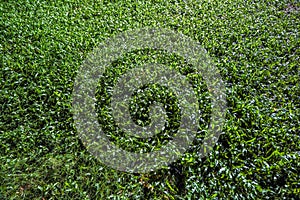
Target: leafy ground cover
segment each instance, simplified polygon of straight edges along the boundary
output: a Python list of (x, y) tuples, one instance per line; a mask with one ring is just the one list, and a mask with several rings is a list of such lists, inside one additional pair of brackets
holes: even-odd
[[(300, 138), (299, 133), (300, 123), (299, 36), (300, 3), (295, 0), (233, 1), (104, 1), (70, 0), (49, 1), (9, 0), (1, 3), (1, 29), (0, 106), (0, 199), (228, 199), (298, 199), (300, 192)], [(87, 55), (102, 41), (125, 30), (146, 27), (144, 26), (163, 27), (180, 32), (196, 40), (207, 50), (217, 66), (226, 85), (227, 105), (226, 121), (221, 137), (211, 153), (206, 158), (198, 159), (192, 148), (181, 160), (164, 169), (148, 174), (134, 174), (119, 172), (105, 166), (88, 152), (80, 140), (73, 125), (71, 99), (74, 80), (77, 70)], [(135, 52), (135, 58), (140, 59), (155, 52)], [(180, 58), (166, 58), (168, 64), (180, 62)], [(128, 54), (121, 63), (130, 63), (134, 58)], [(112, 139), (122, 146), (122, 139), (112, 134)], [(199, 78), (199, 87), (206, 91)], [(204, 101), (204, 108), (209, 102)], [(116, 70), (119, 63), (115, 63)]]

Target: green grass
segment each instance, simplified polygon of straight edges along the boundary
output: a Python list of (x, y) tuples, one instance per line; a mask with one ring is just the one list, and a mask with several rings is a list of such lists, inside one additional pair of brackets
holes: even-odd
[[(44, 1), (8, 0), (0, 4), (1, 40), (0, 96), (0, 199), (181, 199), (271, 199), (275, 198), (296, 199), (300, 194), (300, 139), (299, 135), (300, 125), (299, 33), (300, 5), (298, 0), (230, 1), (190, 1), (183, 2), (151, 1), (102, 1), (74, 0)], [(196, 40), (206, 49), (218, 68), (226, 85), (227, 105), (226, 121), (221, 137), (211, 153), (206, 158), (198, 159), (192, 149), (178, 162), (167, 169), (147, 174), (132, 174), (119, 172), (105, 166), (88, 152), (78, 137), (74, 126), (71, 112), (73, 83), (78, 69), (86, 57), (99, 43), (112, 36), (130, 29), (140, 28), (147, 26), (168, 28), (182, 33)], [(167, 63), (181, 62), (179, 58), (171, 58)], [(184, 177), (185, 184), (178, 184), (178, 177)], [(129, 63), (131, 58), (129, 54), (122, 62)], [(113, 137), (116, 143), (122, 143), (122, 138)]]

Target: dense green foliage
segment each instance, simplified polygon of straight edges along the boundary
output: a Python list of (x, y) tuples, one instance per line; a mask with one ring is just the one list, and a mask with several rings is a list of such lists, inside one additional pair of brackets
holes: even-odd
[[(300, 44), (299, 35), (300, 3), (296, 0), (278, 0), (247, 1), (242, 0), (220, 1), (132, 1), (122, 0), (113, 2), (109, 1), (69, 0), (50, 1), (8, 0), (0, 3), (1, 45), (0, 92), (0, 199), (181, 199), (269, 199), (277, 198), (296, 199), (300, 193), (300, 87), (299, 72)], [(86, 150), (79, 138), (73, 125), (71, 96), (76, 72), (87, 55), (102, 41), (125, 30), (146, 27), (144, 26), (163, 27), (178, 31), (196, 40), (207, 50), (217, 66), (226, 85), (228, 109), (222, 135), (211, 153), (206, 158), (198, 159), (193, 148), (179, 161), (169, 168), (148, 174), (131, 174), (116, 171), (103, 165)], [(183, 60), (165, 55), (165, 64), (175, 65)], [(199, 78), (192, 78), (201, 93), (207, 90)], [(139, 51), (134, 54), (140, 59), (155, 52)], [(118, 63), (131, 63), (134, 57), (130, 54)], [(112, 133), (112, 140), (122, 146), (122, 138)], [(202, 107), (209, 112), (205, 105), (209, 101), (203, 101)], [(99, 95), (104, 95), (106, 91), (99, 90)], [(167, 91), (161, 101), (169, 95)], [(114, 70), (119, 68), (116, 61)], [(158, 87), (153, 86), (154, 93)]]

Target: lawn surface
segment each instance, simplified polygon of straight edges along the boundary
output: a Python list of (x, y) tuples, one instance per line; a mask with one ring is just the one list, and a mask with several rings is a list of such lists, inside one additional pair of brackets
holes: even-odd
[[(221, 1), (217, 0), (191, 1), (115, 1), (63, 0), (53, 1), (7, 0), (0, 3), (0, 49), (1, 53), (0, 82), (0, 199), (228, 199), (294, 199), (300, 196), (300, 96), (299, 51), (300, 3), (296, 0), (273, 0), (247, 1), (241, 0)], [(133, 174), (116, 171), (107, 167), (89, 153), (79, 138), (73, 123), (71, 108), (73, 86), (77, 71), (88, 54), (100, 43), (108, 38), (124, 31), (147, 26), (167, 28), (182, 33), (199, 42), (208, 52), (219, 71), (226, 86), (227, 104), (226, 121), (218, 142), (211, 153), (204, 158), (198, 159), (193, 148), (168, 169), (164, 169), (148, 174)], [(154, 54), (156, 51), (138, 51), (133, 55), (126, 55), (122, 61), (115, 63), (115, 70), (120, 65)], [(181, 62), (176, 56), (171, 58), (166, 57), (166, 64)], [(122, 146), (122, 138), (112, 134), (112, 140)], [(162, 53), (156, 53), (161, 61)]]

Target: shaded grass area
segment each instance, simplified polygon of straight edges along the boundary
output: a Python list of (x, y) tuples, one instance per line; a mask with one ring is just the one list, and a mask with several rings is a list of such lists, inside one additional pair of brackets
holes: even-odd
[[(0, 8), (1, 33), (0, 102), (1, 107), (0, 122), (0, 199), (171, 199), (222, 199), (231, 198), (264, 199), (276, 197), (290, 199), (298, 197), (300, 192), (299, 158), (300, 146), (299, 130), (300, 126), (299, 45), (299, 1), (243, 1), (239, 0), (225, 1), (193, 1), (187, 2), (167, 1), (87, 1), (71, 0), (51, 2), (43, 1), (2, 1)], [(221, 136), (212, 153), (203, 159), (197, 159), (196, 152), (192, 150), (170, 168), (147, 174), (129, 174), (116, 171), (105, 166), (89, 154), (78, 137), (73, 124), (71, 109), (73, 83), (77, 70), (90, 51), (107, 38), (129, 29), (141, 28), (145, 26), (163, 27), (178, 31), (196, 40), (207, 50), (217, 66), (226, 85), (228, 108), (225, 125)]]

